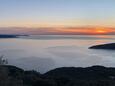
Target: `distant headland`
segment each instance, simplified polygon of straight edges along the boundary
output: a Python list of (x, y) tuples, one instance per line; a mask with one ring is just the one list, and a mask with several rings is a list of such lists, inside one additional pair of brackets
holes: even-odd
[(27, 35), (19, 35), (7, 34), (0, 34), (0, 38), (18, 38), (20, 36), (29, 36)]
[(89, 47), (89, 49), (102, 49), (111, 50), (115, 50), (115, 43), (110, 43), (106, 44), (96, 45)]

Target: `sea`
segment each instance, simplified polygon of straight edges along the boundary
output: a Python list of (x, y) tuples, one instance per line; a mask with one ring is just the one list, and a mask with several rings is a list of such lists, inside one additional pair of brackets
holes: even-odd
[(14, 65), (18, 67), (22, 68), (25, 70), (34, 70), (44, 73), (55, 68), (62, 67), (87, 67), (95, 65), (100, 65), (108, 67), (115, 67), (115, 51), (113, 50), (105, 50), (87, 49), (91, 46), (101, 44), (110, 43), (114, 43), (115, 41), (115, 35), (30, 35), (28, 36), (21, 36), (18, 38), (4, 38), (0, 39), (0, 56), (2, 56), (3, 55), (5, 59), (8, 59), (8, 64), (10, 65)]

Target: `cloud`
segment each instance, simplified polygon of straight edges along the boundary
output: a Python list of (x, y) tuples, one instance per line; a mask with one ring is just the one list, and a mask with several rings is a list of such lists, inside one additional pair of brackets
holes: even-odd
[(89, 26), (85, 26), (83, 27), (33, 27), (35, 28), (29, 27), (0, 27), (0, 34), (26, 34), (41, 35), (52, 35), (50, 34), (55, 35), (83, 35), (81, 34), (88, 35), (92, 35), (101, 34), (105, 34), (109, 35), (107, 34), (111, 35), (115, 34), (115, 28), (111, 27), (101, 27), (97, 26), (93, 27)]

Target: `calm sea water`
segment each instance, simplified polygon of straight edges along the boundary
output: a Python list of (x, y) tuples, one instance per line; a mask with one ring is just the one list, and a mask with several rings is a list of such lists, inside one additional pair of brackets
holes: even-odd
[(25, 69), (28, 70), (37, 70), (43, 73), (49, 70), (54, 68), (66, 66), (67, 67), (73, 66), (76, 67), (85, 67), (89, 66), (96, 65), (110, 66), (115, 67), (115, 51), (113, 50), (97, 50), (89, 49), (87, 48), (93, 45), (108, 43), (115, 42), (115, 36), (113, 35), (91, 35), (87, 36), (89, 35), (33, 35), (35, 36), (22, 37), (18, 38), (6, 39), (0, 39), (0, 55), (3, 55), (8, 59), (9, 63)]

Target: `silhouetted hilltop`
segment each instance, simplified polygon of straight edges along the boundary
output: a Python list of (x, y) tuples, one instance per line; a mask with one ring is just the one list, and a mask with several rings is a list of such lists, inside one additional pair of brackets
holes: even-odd
[(111, 43), (107, 44), (97, 45), (89, 47), (89, 49), (104, 49), (115, 50), (115, 43)]
[(95, 80), (99, 79), (97, 80), (101, 79), (99, 80), (106, 79), (111, 79), (111, 77), (115, 77), (115, 68), (108, 68), (101, 66), (93, 66), (91, 67), (82, 68), (80, 67), (77, 68), (73, 67), (64, 67), (55, 69), (48, 72), (43, 75), (45, 75), (49, 77), (54, 77), (52, 78), (59, 77), (66, 77), (72, 79), (77, 79), (80, 80), (78, 79), (84, 80), (88, 79), (86, 80), (93, 80), (91, 79)]
[(8, 75), (14, 77), (19, 75), (17, 74), (23, 74), (24, 72), (24, 70), (15, 66), (9, 65), (0, 65), (0, 68), (2, 68), (6, 71), (8, 71)]
[(0, 68), (0, 86), (115, 86), (115, 68), (111, 68), (102, 66), (95, 66), (83, 68), (81, 67), (67, 67), (57, 68), (48, 72), (44, 74), (40, 74), (39, 72), (35, 71), (25, 71), (22, 69), (14, 66), (6, 65), (1, 65)]

